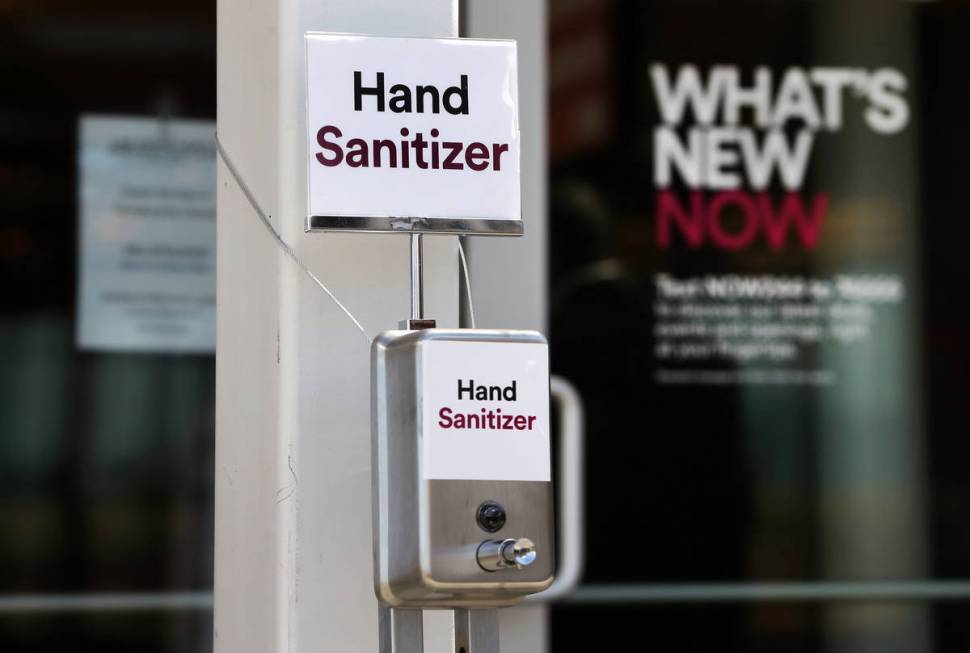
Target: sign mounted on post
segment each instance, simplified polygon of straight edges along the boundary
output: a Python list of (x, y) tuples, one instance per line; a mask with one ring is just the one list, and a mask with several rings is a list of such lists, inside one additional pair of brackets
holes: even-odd
[(306, 34), (308, 205), (307, 230), (522, 235), (516, 48), (514, 41), (400, 38), (310, 33)]

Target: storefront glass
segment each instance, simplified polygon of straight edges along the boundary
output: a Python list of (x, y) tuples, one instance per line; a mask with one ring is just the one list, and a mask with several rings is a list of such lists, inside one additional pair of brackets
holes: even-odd
[[(970, 316), (962, 300), (969, 276), (961, 262), (964, 158), (970, 139), (961, 111), (970, 99), (960, 77), (969, 53), (970, 6), (960, 2), (554, 2), (550, 5), (551, 331), (554, 370), (576, 383), (588, 406), (588, 541), (608, 544), (610, 554), (589, 556), (586, 581), (607, 593), (624, 585), (630, 601), (659, 601), (664, 589), (699, 583), (696, 599), (753, 583), (786, 583), (837, 595), (844, 582), (889, 581), (904, 597), (968, 575), (967, 477), (959, 462), (966, 457)], [(714, 611), (713, 624), (678, 640), (703, 610), (638, 610), (604, 628), (632, 642), (638, 631), (668, 642), (664, 650), (950, 650), (954, 625), (949, 608), (908, 602), (885, 607), (834, 603), (805, 607), (739, 607)], [(587, 624), (574, 607), (556, 612), (553, 649), (566, 650)]]
[[(0, 649), (7, 651), (87, 650), (194, 651), (211, 649), (211, 615), (193, 606), (211, 590), (214, 359), (210, 348), (182, 348), (158, 326), (193, 322), (158, 316), (170, 290), (193, 284), (204, 271), (171, 265), (187, 255), (157, 232), (214, 229), (212, 212), (203, 210), (191, 220), (173, 216), (161, 193), (192, 187), (177, 174), (192, 162), (185, 150), (174, 164), (181, 120), (213, 120), (215, 113), (215, 3), (34, 2), (5, 2), (0, 9), (0, 40), (3, 92), (0, 96), (0, 401)], [(124, 277), (161, 278), (167, 274), (182, 279), (154, 287), (154, 299), (120, 314), (109, 308), (132, 298), (124, 293)], [(127, 324), (145, 329), (155, 346), (138, 347), (122, 339), (97, 336)], [(177, 599), (164, 609), (137, 609), (132, 601), (112, 599), (118, 594)], [(92, 119), (114, 130), (103, 143), (90, 142)], [(148, 135), (125, 132), (133, 117), (153, 125)], [(154, 184), (144, 184), (145, 168), (161, 164)], [(87, 302), (89, 324), (82, 330), (81, 315)], [(161, 211), (148, 218), (151, 203)], [(211, 145), (211, 121), (205, 139)]]

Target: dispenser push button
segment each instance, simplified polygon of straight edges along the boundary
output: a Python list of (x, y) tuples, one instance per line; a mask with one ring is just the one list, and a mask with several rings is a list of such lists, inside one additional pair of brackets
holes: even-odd
[(536, 546), (532, 541), (526, 538), (519, 539), (489, 540), (482, 543), (479, 547), (477, 553), (478, 566), (487, 571), (497, 571), (502, 569), (515, 568), (521, 569), (530, 565), (536, 560), (537, 556)]

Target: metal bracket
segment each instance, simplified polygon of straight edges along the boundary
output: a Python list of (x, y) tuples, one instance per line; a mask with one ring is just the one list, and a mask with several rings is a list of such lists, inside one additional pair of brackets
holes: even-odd
[(408, 331), (428, 329), (432, 329), (436, 328), (436, 321), (432, 319), (408, 319), (399, 321), (399, 329)]

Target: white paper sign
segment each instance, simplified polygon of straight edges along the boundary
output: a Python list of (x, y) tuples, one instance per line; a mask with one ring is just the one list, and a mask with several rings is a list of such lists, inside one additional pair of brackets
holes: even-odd
[(521, 227), (516, 46), (514, 42), (459, 39), (413, 39), (320, 34), (306, 34), (309, 213), (308, 226), (326, 228), (326, 224), (365, 229), (398, 230), (401, 224), (379, 218), (421, 218), (452, 227), (464, 220), (466, 230), (475, 232), (473, 224), (484, 224), (482, 231), (502, 231), (501, 224)]
[(427, 479), (549, 481), (551, 477), (550, 462), (549, 389), (548, 350), (546, 345), (533, 343), (459, 342), (430, 340), (421, 344), (422, 394), (421, 444), (423, 477)]
[(155, 352), (212, 352), (215, 345), (215, 124), (210, 121), (167, 120), (116, 116), (82, 116), (79, 126), (80, 232), (78, 324), (78, 347), (89, 349)]

